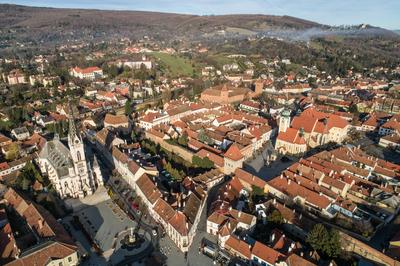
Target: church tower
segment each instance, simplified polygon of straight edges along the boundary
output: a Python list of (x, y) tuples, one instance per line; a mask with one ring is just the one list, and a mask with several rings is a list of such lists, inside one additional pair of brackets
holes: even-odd
[(280, 117), (279, 124), (279, 132), (286, 132), (286, 131), (290, 126), (290, 112), (289, 110), (285, 108), (282, 112)]
[(79, 193), (79, 197), (83, 197), (89, 194), (89, 195), (93, 193), (92, 189), (92, 185), (90, 182), (87, 163), (85, 153), (83, 141), (76, 127), (74, 118), (73, 109), (70, 103), (69, 110), (69, 125), (68, 144), (74, 167), (76, 176), (79, 180), (79, 185), (80, 189)]

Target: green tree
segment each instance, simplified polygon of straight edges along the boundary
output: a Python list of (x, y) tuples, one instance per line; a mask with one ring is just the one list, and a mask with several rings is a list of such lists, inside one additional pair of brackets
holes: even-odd
[(213, 140), (205, 133), (203, 129), (200, 129), (199, 133), (198, 134), (198, 138), (200, 141), (209, 145), (213, 145)]
[(279, 225), (283, 223), (284, 221), (282, 214), (277, 210), (273, 210), (267, 217), (267, 221), (274, 224)]
[(253, 185), (251, 186), (252, 188), (252, 192), (253, 196), (261, 196), (259, 197), (265, 196), (265, 192), (264, 192), (263, 188), (258, 187), (258, 186)]
[(11, 161), (12, 161), (18, 158), (19, 154), (19, 147), (17, 143), (14, 142), (10, 144), (8, 148), (9, 148), (8, 151), (5, 156), (6, 160)]
[(352, 104), (349, 108), (349, 112), (354, 114), (358, 114), (358, 108), (356, 104)]
[(313, 228), (309, 233), (306, 240), (311, 246), (315, 250), (321, 252), (326, 256), (331, 258), (335, 258), (339, 256), (341, 252), (341, 245), (340, 236), (338, 231), (334, 229), (328, 231), (323, 224), (316, 224)]
[(208, 169), (210, 169), (214, 167), (214, 162), (212, 161), (207, 157), (202, 158), (198, 156), (194, 155), (192, 158), (192, 164), (193, 164), (201, 168)]
[(341, 243), (340, 236), (338, 231), (334, 229), (331, 229), (329, 232), (329, 238), (325, 247), (325, 251), (324, 251), (329, 257), (334, 258), (338, 257), (340, 255), (341, 251)]
[(130, 115), (131, 115), (133, 110), (132, 109), (132, 103), (131, 99), (128, 99), (125, 104), (125, 114), (129, 116)]
[(313, 249), (319, 251), (323, 251), (326, 244), (327, 243), (325, 243), (328, 237), (328, 232), (323, 224), (316, 224), (313, 228), (308, 234), (307, 237), (306, 242), (310, 244)]
[(181, 135), (178, 139), (178, 144), (185, 147), (188, 145), (188, 136), (185, 134)]

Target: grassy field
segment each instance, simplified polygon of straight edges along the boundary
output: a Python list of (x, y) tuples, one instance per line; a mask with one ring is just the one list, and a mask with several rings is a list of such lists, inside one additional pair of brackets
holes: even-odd
[(162, 69), (172, 77), (185, 76), (192, 76), (195, 71), (195, 69), (192, 65), (192, 61), (188, 59), (178, 55), (171, 55), (171, 54), (156, 52), (154, 52), (150, 54), (159, 60), (160, 61), (158, 61)]

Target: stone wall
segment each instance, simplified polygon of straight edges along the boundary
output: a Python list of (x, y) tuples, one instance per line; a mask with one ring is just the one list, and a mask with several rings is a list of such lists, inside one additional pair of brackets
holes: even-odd
[(159, 144), (162, 147), (170, 152), (174, 153), (178, 155), (184, 159), (189, 162), (192, 162), (192, 159), (194, 155), (192, 152), (182, 147), (170, 144), (171, 143), (168, 143), (164, 140), (148, 132), (145, 133), (147, 139)]
[(347, 251), (352, 252), (361, 256), (367, 259), (375, 262), (379, 265), (381, 264), (393, 266), (400, 266), (400, 262), (397, 261), (379, 251), (360, 241), (342, 232), (340, 232), (340, 234), (342, 242), (342, 247)]

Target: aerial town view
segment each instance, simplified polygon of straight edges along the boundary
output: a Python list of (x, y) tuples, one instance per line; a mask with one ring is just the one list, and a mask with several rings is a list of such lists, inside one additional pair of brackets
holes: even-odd
[(204, 266), (208, 265), (255, 266), (400, 266), (400, 0), (354, 0), (219, 0), (184, 1), (180, 0), (116, 1), (0, 0), (0, 265), (15, 266), (127, 266)]

